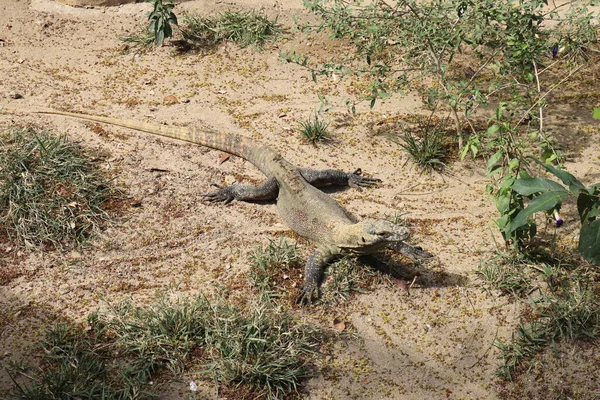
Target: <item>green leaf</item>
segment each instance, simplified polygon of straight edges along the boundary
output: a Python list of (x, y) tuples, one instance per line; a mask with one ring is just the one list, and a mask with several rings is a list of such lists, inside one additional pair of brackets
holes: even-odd
[(514, 190), (518, 193), (524, 196), (529, 196), (537, 193), (551, 191), (566, 191), (566, 189), (561, 185), (551, 180), (542, 178), (520, 178), (515, 181), (512, 188)]
[(566, 171), (562, 170), (556, 168), (551, 165), (543, 163), (539, 160), (535, 158), (532, 158), (548, 171), (553, 174), (561, 180), (564, 184), (568, 186), (572, 193), (577, 193), (582, 190), (586, 190), (585, 186), (574, 176)]
[(600, 119), (600, 108), (594, 108), (593, 111), (593, 118), (596, 119)]
[(600, 265), (600, 218), (593, 221), (587, 221), (583, 223), (580, 231), (579, 246), (579, 251), (586, 260), (597, 265)]
[[(491, 171), (492, 169), (498, 162), (501, 158), (503, 154), (501, 150), (499, 150), (490, 157), (487, 163), (487, 167), (488, 171)], [(490, 173), (491, 172), (488, 172), (488, 176)]]
[(582, 223), (587, 219), (595, 216), (595, 214), (590, 215), (592, 211), (596, 211), (600, 205), (600, 199), (598, 195), (593, 195), (586, 191), (581, 191), (577, 199), (577, 208), (580, 219)]
[(160, 30), (156, 33), (155, 40), (156, 44), (159, 46), (161, 46), (164, 40), (164, 30)]
[(528, 218), (537, 212), (549, 210), (553, 208), (566, 197), (568, 196), (568, 192), (563, 189), (559, 191), (552, 191), (544, 193), (536, 197), (529, 203), (527, 207), (519, 212), (511, 223), (510, 232), (512, 232), (528, 223)]

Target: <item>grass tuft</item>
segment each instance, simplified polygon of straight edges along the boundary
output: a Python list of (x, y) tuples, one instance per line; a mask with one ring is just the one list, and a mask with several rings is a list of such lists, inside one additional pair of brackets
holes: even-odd
[(143, 53), (148, 51), (155, 46), (155, 33), (148, 26), (142, 25), (137, 31), (131, 34), (120, 37), (119, 38), (121, 41), (127, 44), (127, 48), (123, 51), (127, 52), (131, 48), (137, 52)]
[(327, 306), (336, 306), (344, 303), (348, 301), (354, 292), (363, 293), (372, 289), (374, 284), (385, 281), (384, 275), (380, 272), (370, 267), (365, 265), (354, 257), (344, 257), (330, 264), (325, 272), (324, 281), (322, 287), (322, 294), (321, 303)]
[(209, 379), (226, 388), (236, 388), (236, 392), (246, 393), (253, 398), (281, 399), (296, 394), (301, 383), (313, 374), (311, 368), (324, 337), (320, 329), (297, 321), (280, 306), (275, 305), (268, 294), (262, 294), (241, 309), (220, 297), (211, 300), (202, 294), (192, 298), (175, 298), (165, 295), (143, 307), (133, 306), (130, 301), (111, 306), (107, 313), (94, 313), (89, 316), (87, 329), (74, 328), (61, 324), (49, 329), (42, 343), (44, 354), (43, 368), (33, 377), (24, 367), (14, 364), (11, 374), (16, 385), (12, 398), (23, 400), (60, 398), (105, 399), (153, 398), (153, 394), (145, 390), (159, 371), (167, 370), (178, 377), (184, 372)]
[(269, 20), (267, 16), (253, 10), (248, 12), (227, 11), (216, 17), (207, 18), (189, 14), (184, 17), (183, 27), (181, 30), (184, 40), (206, 46), (207, 45), (211, 46), (221, 41), (226, 40), (232, 41), (242, 47), (253, 46), (261, 49), (268, 42), (273, 39), (279, 34), (280, 30), (276, 20)]
[(447, 168), (446, 161), (448, 158), (447, 140), (444, 132), (438, 129), (435, 129), (425, 132), (421, 138), (416, 137), (412, 132), (408, 131), (401, 135), (399, 135), (392, 140), (403, 148), (407, 153), (414, 164), (419, 168), (421, 172), (441, 171)]
[[(295, 300), (303, 283), (300, 276), (304, 271), (304, 261), (297, 253), (297, 247), (287, 243), (282, 237), (278, 242), (272, 241), (266, 246), (257, 246), (251, 255), (250, 283), (262, 294), (272, 297), (283, 297), (291, 302)], [(354, 292), (364, 292), (370, 290), (374, 283), (384, 281), (384, 274), (360, 262), (352, 257), (344, 257), (331, 264), (326, 268), (322, 285), (320, 303), (324, 306), (336, 306), (348, 301)]]
[(89, 333), (80, 328), (70, 326), (61, 323), (49, 328), (40, 342), (43, 351), (42, 368), (35, 379), (31, 378), (31, 373), (23, 364), (13, 362), (8, 371), (15, 384), (15, 389), (9, 398), (16, 400), (60, 399), (87, 399), (91, 400), (100, 399), (112, 400), (123, 399), (145, 399), (154, 398), (151, 392), (144, 390), (148, 383), (130, 374), (127, 369), (118, 364), (112, 363), (109, 358), (111, 354), (103, 343), (98, 341), (96, 336)]
[(57, 136), (36, 127), (14, 127), (0, 135), (0, 226), (11, 240), (26, 247), (35, 248), (46, 246), (57, 248), (68, 248), (82, 245), (98, 227), (109, 219), (103, 208), (116, 192), (109, 185), (110, 181), (96, 166), (93, 159), (86, 155), (82, 149), (62, 136)]
[(585, 265), (574, 266), (570, 263), (564, 263), (560, 260), (554, 260), (557, 265), (535, 263), (527, 264), (532, 261), (522, 257), (518, 260), (508, 255), (501, 255), (485, 263), (478, 272), (491, 286), (524, 302), (523, 320), (519, 325), (509, 341), (496, 340), (494, 344), (500, 351), (498, 358), (502, 361), (495, 374), (510, 381), (524, 371), (531, 369), (539, 359), (538, 355), (551, 345), (555, 347), (557, 342), (596, 341), (600, 333), (600, 294), (597, 287), (598, 273), (594, 268), (590, 269)]
[[(254, 249), (250, 256), (251, 267), (250, 268), (250, 283), (261, 292), (280, 295), (287, 290), (289, 291), (294, 283), (289, 280), (292, 275), (294, 270), (298, 271), (303, 268), (303, 262), (297, 253), (297, 249), (296, 245), (288, 244), (283, 237), (277, 242), (271, 240), (267, 246), (259, 246)], [(293, 275), (300, 275), (296, 273)]]
[(325, 141), (330, 139), (327, 130), (329, 126), (329, 123), (319, 119), (318, 114), (315, 114), (314, 118), (306, 121), (300, 121), (299, 124), (298, 130), (309, 142), (314, 144), (319, 141)]
[(524, 266), (505, 254), (499, 254), (499, 255), (483, 262), (479, 269), (476, 271), (493, 289), (498, 290), (504, 295), (511, 294), (517, 297), (524, 297), (530, 291), (532, 287), (530, 279), (526, 273)]

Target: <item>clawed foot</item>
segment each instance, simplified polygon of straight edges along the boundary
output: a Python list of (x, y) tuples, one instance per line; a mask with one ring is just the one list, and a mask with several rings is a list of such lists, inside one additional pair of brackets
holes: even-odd
[(361, 176), (362, 170), (359, 168), (351, 174), (348, 181), (348, 185), (361, 191), (363, 187), (371, 187), (376, 185), (382, 181), (379, 179), (373, 178), (369, 178)]
[(424, 250), (419, 246), (412, 246), (407, 244), (403, 242), (399, 242), (390, 246), (390, 248), (400, 251), (403, 255), (414, 260), (423, 260), (428, 259), (434, 257), (434, 254), (428, 252)]
[(304, 287), (301, 294), (296, 300), (296, 304), (305, 305), (310, 305), (314, 301), (318, 300), (320, 296), (320, 292), (318, 287), (310, 285)]
[(224, 187), (213, 183), (211, 186), (217, 188), (218, 190), (214, 192), (208, 193), (201, 196), (206, 200), (213, 203), (217, 203), (221, 202), (222, 203), (227, 204), (234, 200), (235, 198), (230, 188), (231, 187)]

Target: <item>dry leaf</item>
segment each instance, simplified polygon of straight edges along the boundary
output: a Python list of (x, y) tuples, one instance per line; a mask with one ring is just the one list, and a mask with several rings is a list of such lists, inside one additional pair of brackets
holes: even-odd
[(168, 95), (163, 98), (165, 99), (163, 99), (166, 104), (175, 104), (179, 102), (177, 98), (175, 96), (171, 95)]
[(406, 296), (410, 296), (409, 286), (407, 282), (405, 280), (399, 279), (394, 279), (394, 281), (403, 293), (405, 293)]
[(219, 157), (219, 165), (223, 163), (228, 160), (231, 156), (231, 154), (227, 153), (222, 153)]
[(343, 331), (346, 327), (346, 325), (344, 321), (340, 319), (336, 318), (334, 318), (333, 323), (334, 330), (335, 329), (339, 331)]

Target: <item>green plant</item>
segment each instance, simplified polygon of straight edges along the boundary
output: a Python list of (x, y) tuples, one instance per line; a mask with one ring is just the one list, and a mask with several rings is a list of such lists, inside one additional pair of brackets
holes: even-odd
[(488, 284), (493, 288), (500, 291), (504, 294), (510, 294), (517, 297), (524, 297), (529, 293), (532, 287), (529, 277), (526, 272), (523, 264), (517, 262), (507, 255), (500, 253), (499, 255), (483, 262), (477, 272), (484, 280)]
[[(309, 67), (308, 60), (292, 52), (281, 55), (289, 61), (298, 63), (311, 69), (314, 80), (318, 76), (365, 74), (371, 77), (371, 85), (362, 97), (373, 106), (378, 98), (384, 99), (393, 92), (401, 90), (422, 75), (428, 75), (434, 83), (422, 91), (433, 112), (439, 112), (441, 108), (447, 109), (455, 124), (459, 148), (463, 148), (464, 120), (468, 123), (472, 110), (479, 104), (485, 104), (489, 95), (503, 93), (519, 98), (523, 104), (541, 94), (538, 65), (558, 56), (551, 48), (563, 49), (562, 57), (576, 53), (576, 49), (585, 49), (596, 39), (588, 24), (592, 14), (588, 11), (589, 3), (572, 2), (548, 9), (546, 1), (528, 0), (519, 2), (486, 0), (482, 2), (440, 0), (433, 3), (405, 0), (393, 5), (383, 2), (358, 5), (344, 0), (305, 0), (305, 6), (320, 15), (334, 37), (348, 38), (356, 47), (356, 54), (365, 64), (359, 65), (344, 61), (339, 64), (329, 62), (320, 67)], [(556, 19), (557, 25), (550, 30), (545, 22)], [(468, 63), (462, 55), (466, 50), (473, 55)], [(557, 13), (568, 8), (565, 17)], [(409, 67), (398, 68), (399, 62)], [(306, 24), (302, 29), (313, 29)], [(539, 111), (544, 104), (538, 104)]]
[(567, 340), (572, 341), (583, 340), (596, 341), (600, 332), (600, 299), (594, 289), (588, 285), (583, 277), (573, 276), (573, 282), (556, 288), (548, 294), (544, 294), (535, 300), (531, 302), (530, 321), (519, 325), (516, 332), (508, 343), (498, 340), (493, 344), (501, 350), (499, 357), (503, 362), (497, 371), (498, 375), (506, 379), (511, 379), (525, 367), (530, 366), (536, 356), (549, 344)]
[(12, 240), (27, 247), (38, 247), (46, 245), (57, 248), (80, 246), (101, 225), (110, 219), (104, 209), (117, 192), (111, 188), (110, 179), (102, 173), (90, 156), (86, 156), (82, 148), (68, 141), (65, 137), (57, 136), (35, 127), (29, 127), (14, 127), (4, 133), (0, 139), (0, 162), (3, 166), (0, 170), (0, 225)]
[(166, 38), (172, 37), (173, 31), (171, 24), (176, 25), (178, 24), (177, 18), (173, 11), (172, 11), (175, 6), (172, 0), (146, 0), (147, 3), (152, 3), (154, 8), (148, 15), (148, 19), (150, 22), (149, 29), (154, 32), (155, 42), (156, 46), (161, 46)]
[(132, 34), (120, 37), (120, 40), (132, 47), (134, 50), (142, 52), (148, 51), (155, 43), (155, 34), (148, 26), (143, 26), (138, 29), (138, 31)]
[(308, 360), (313, 358), (322, 338), (322, 332), (314, 327), (296, 322), (280, 307), (273, 304), (268, 296), (259, 296), (259, 299), (250, 305), (250, 312), (243, 314), (231, 308), (221, 309), (222, 317), (213, 319), (206, 338), (210, 345), (208, 351), (210, 360), (200, 374), (211, 376), (214, 381), (247, 386), (253, 390), (253, 398), (265, 397), (270, 399), (283, 398), (288, 394), (297, 391), (299, 382), (311, 376)]
[(436, 129), (424, 133), (421, 138), (417, 138), (411, 131), (407, 131), (403, 134), (395, 137), (391, 140), (397, 143), (408, 153), (414, 164), (418, 166), (422, 172), (434, 170), (440, 171), (448, 167), (445, 162), (448, 157), (447, 142), (444, 132)]
[(297, 390), (297, 385), (311, 374), (309, 366), (321, 338), (321, 331), (311, 326), (297, 322), (281, 307), (274, 305), (268, 293), (261, 294), (243, 310), (217, 296), (213, 301), (200, 294), (194, 299), (185, 298), (173, 299), (164, 296), (146, 307), (135, 307), (129, 301), (112, 307), (109, 314), (95, 314), (91, 319), (92, 327), (99, 332), (107, 332), (121, 353), (132, 360), (130, 370), (139, 379), (148, 379), (157, 369), (165, 367), (178, 374), (194, 365), (203, 365), (197, 373), (221, 384), (242, 386), (253, 393), (255, 397), (280, 398)]
[(288, 244), (282, 236), (278, 242), (270, 241), (266, 247), (260, 246), (255, 248), (250, 257), (251, 264), (250, 273), (250, 283), (263, 293), (281, 292), (284, 281), (290, 278), (291, 272), (295, 269), (302, 268), (302, 259), (298, 256), (296, 245)]
[(350, 257), (344, 257), (330, 264), (325, 272), (322, 291), (322, 297), (319, 301), (325, 306), (338, 306), (348, 301), (353, 293), (363, 293), (372, 289), (375, 283), (385, 281), (385, 276), (381, 273), (374, 269), (366, 266), (354, 258)]
[(205, 376), (222, 385), (232, 385), (255, 398), (281, 399), (286, 398), (298, 390), (298, 385), (312, 374), (311, 367), (324, 336), (320, 329), (297, 321), (281, 307), (273, 303), (269, 295), (261, 294), (244, 307), (237, 307), (220, 297), (210, 299), (201, 294), (194, 298), (169, 296), (165, 294), (144, 307), (134, 306), (129, 300), (115, 305), (110, 304), (107, 312), (89, 314), (87, 327), (77, 328), (60, 323), (49, 329), (41, 343), (44, 354), (43, 367), (36, 373), (29, 373), (23, 365), (14, 362), (10, 372), (16, 386), (11, 398), (24, 400), (43, 399), (146, 399), (155, 397), (147, 389), (158, 372), (166, 369), (177, 375), (198, 368), (196, 375)]
[(534, 159), (539, 164), (548, 172), (559, 178), (566, 187), (552, 180), (544, 178), (522, 177), (516, 179), (512, 185), (512, 190), (520, 195), (531, 199), (526, 207), (520, 210), (511, 222), (507, 230), (511, 233), (525, 225), (532, 224), (530, 217), (534, 214), (541, 211), (549, 212), (555, 216), (558, 224), (562, 224), (562, 219), (559, 220), (558, 212), (564, 199), (571, 195), (577, 196), (577, 208), (580, 218), (581, 226), (579, 238), (579, 250), (585, 259), (596, 264), (600, 264), (600, 217), (600, 183), (594, 184), (587, 188), (571, 174), (566, 171), (558, 169), (549, 164), (545, 164)]
[(325, 141), (330, 139), (327, 130), (330, 124), (318, 118), (320, 117), (316, 113), (313, 118), (306, 121), (300, 121), (299, 124), (298, 130), (309, 142), (314, 144), (319, 141)]
[[(15, 389), (9, 398), (17, 400), (58, 399), (87, 399), (91, 400), (100, 399), (114, 400), (127, 399), (150, 399), (155, 397), (151, 392), (147, 390), (148, 382), (130, 374), (128, 369), (119, 364), (112, 363), (108, 349), (96, 336), (90, 334), (82, 329), (59, 323), (47, 330), (44, 337), (40, 342), (43, 352), (41, 376), (35, 380), (31, 379), (26, 367), (18, 363), (13, 363), (8, 371), (15, 384)], [(29, 378), (23, 382), (22, 377)]]
[(272, 37), (276, 35), (279, 31), (276, 20), (271, 21), (264, 15), (253, 10), (247, 13), (226, 11), (217, 19), (217, 30), (221, 38), (232, 41), (243, 47), (254, 45), (260, 48)]
[(185, 14), (183, 17), (183, 23), (181, 27), (181, 31), (183, 39), (188, 42), (197, 43), (201, 45), (207, 45), (212, 46), (218, 43), (221, 39), (218, 34), (217, 29), (217, 23), (215, 18), (207, 18), (192, 14)]
[(243, 47), (252, 45), (261, 48), (270, 40), (272, 40), (281, 31), (276, 20), (271, 20), (265, 15), (253, 10), (248, 12), (227, 11), (215, 17), (206, 18), (190, 14), (184, 17), (184, 23), (181, 30), (183, 38), (188, 42), (212, 45), (224, 40), (229, 40)]

